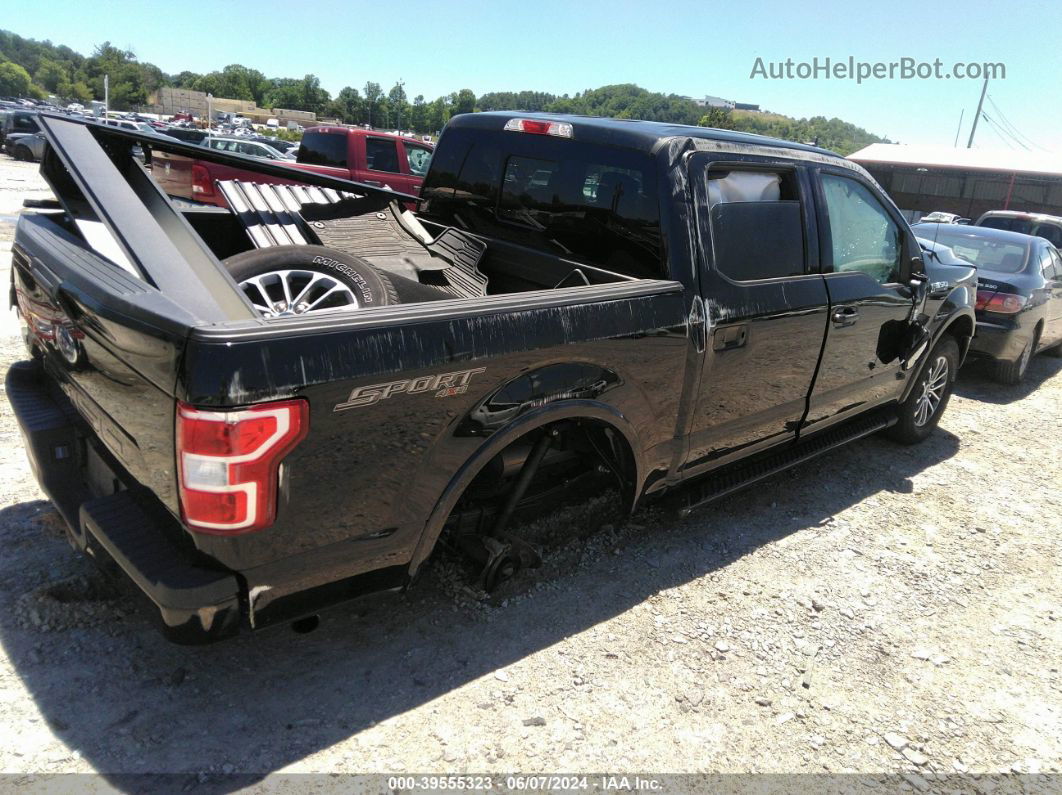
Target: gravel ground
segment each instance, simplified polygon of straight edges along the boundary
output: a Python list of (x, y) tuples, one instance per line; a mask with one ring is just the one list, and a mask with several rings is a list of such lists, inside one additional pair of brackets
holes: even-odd
[[(1023, 387), (998, 387), (976, 365), (965, 368), (938, 433), (918, 448), (903, 448), (873, 437), (680, 520), (668, 505), (619, 518), (607, 498), (563, 511), (527, 531), (549, 542), (545, 568), (519, 577), (489, 599), (466, 586), (456, 563), (441, 558), (409, 594), (327, 612), (318, 631), (304, 636), (282, 628), (201, 649), (169, 645), (156, 634), (134, 593), (110, 585), (66, 545), (58, 520), (31, 477), (7, 400), (0, 401), (0, 655), (0, 723), (14, 739), (0, 745), (0, 772), (26, 773), (165, 771), (187, 773), (193, 785), (219, 773), (322, 772), (842, 772), (935, 773), (1058, 772), (1062, 764), (1060, 517), (1062, 472), (1062, 360), (1037, 357)], [(5, 283), (16, 198), (46, 190), (31, 166), (0, 157), (0, 275)], [(23, 355), (12, 317), (5, 313), (0, 323), (0, 369)]]

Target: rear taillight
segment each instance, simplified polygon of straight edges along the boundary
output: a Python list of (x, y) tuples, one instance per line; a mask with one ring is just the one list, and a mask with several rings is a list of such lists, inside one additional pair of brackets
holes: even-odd
[(570, 138), (573, 138), (573, 127), (571, 123), (553, 121), (515, 118), (507, 121), (503, 130)]
[(978, 290), (975, 309), (1002, 314), (1016, 314), (1024, 308), (1028, 300), (1025, 296), (989, 290)]
[(193, 164), (191, 168), (192, 182), (192, 193), (203, 196), (214, 196), (214, 191), (213, 182), (212, 182), (209, 171), (203, 166), (199, 164)]
[(276, 515), (279, 467), (282, 460), (307, 434), (309, 422), (308, 403), (304, 400), (288, 400), (232, 411), (200, 410), (182, 403), (178, 403), (176, 428), (178, 479), (182, 519), (188, 527), (198, 532), (220, 535), (233, 535), (260, 530), (272, 524)]

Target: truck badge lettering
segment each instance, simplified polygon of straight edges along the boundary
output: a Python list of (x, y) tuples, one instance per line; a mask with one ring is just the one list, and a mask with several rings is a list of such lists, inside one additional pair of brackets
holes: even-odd
[(398, 394), (418, 394), (426, 392), (434, 392), (436, 398), (448, 397), (466, 393), (471, 379), (474, 375), (484, 372), (486, 368), (477, 368), (455, 372), (446, 373), (365, 386), (356, 388), (351, 392), (347, 400), (334, 406), (335, 412), (372, 405)]

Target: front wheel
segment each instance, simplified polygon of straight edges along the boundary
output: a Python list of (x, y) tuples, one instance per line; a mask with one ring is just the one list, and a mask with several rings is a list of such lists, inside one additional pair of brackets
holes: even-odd
[(31, 151), (26, 146), (16, 146), (14, 152), (14, 160), (33, 162), (34, 159)]
[(933, 348), (922, 367), (919, 376), (906, 400), (898, 407), (898, 421), (885, 433), (892, 439), (903, 444), (919, 443), (929, 436), (938, 424), (950, 398), (959, 363), (959, 347), (951, 336), (944, 336)]

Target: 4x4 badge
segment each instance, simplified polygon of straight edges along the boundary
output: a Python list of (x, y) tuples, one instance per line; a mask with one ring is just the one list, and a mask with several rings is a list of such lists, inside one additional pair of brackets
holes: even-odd
[(401, 380), (355, 388), (349, 395), (347, 400), (336, 405), (334, 412), (373, 405), (397, 394), (417, 394), (427, 392), (434, 392), (437, 398), (453, 396), (467, 392), (470, 380), (474, 375), (485, 372), (485, 368), (476, 368), (466, 370)]

